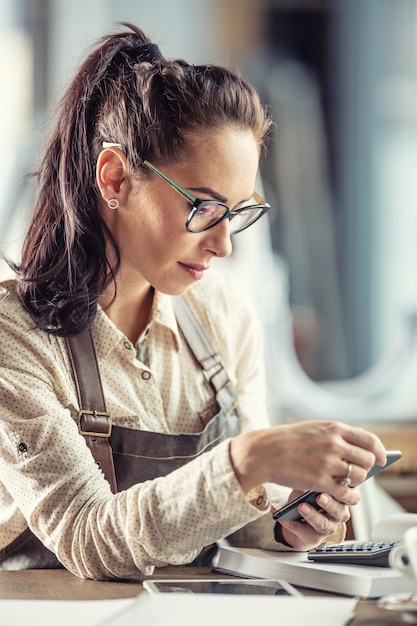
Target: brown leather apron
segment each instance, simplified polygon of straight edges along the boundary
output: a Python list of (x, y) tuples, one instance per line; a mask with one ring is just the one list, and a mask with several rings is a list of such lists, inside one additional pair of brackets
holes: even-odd
[[(166, 475), (210, 449), (226, 438), (235, 436), (239, 431), (239, 422), (236, 392), (217, 354), (213, 349), (208, 339), (182, 298), (173, 298), (177, 320), (189, 346), (213, 389), (217, 402), (219, 411), (208, 423), (202, 432), (189, 434), (169, 434), (136, 430), (112, 425), (106, 410), (91, 334), (87, 332), (67, 340), (75, 376), (80, 404), (79, 419), (79, 429), (98, 464), (102, 469), (114, 492), (124, 490), (135, 484)], [(28, 528), (0, 552), (0, 570), (41, 569), (62, 567), (54, 554), (46, 548)], [(207, 565), (217, 549), (214, 545), (194, 561), (192, 565)]]

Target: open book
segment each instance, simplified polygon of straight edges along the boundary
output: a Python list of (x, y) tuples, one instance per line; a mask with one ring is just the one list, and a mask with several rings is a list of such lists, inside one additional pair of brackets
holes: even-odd
[[(220, 545), (215, 571), (245, 577), (274, 578), (283, 579), (294, 585), (351, 596), (357, 596), (363, 598), (376, 598), (388, 594), (416, 592), (415, 582), (389, 567), (380, 567), (334, 563), (319, 563), (308, 560), (307, 553), (293, 552), (279, 552), (248, 548), (236, 548), (225, 545)], [(372, 533), (372, 540), (400, 541), (405, 531), (412, 526), (417, 525), (417, 514), (402, 513), (390, 516), (376, 525)]]

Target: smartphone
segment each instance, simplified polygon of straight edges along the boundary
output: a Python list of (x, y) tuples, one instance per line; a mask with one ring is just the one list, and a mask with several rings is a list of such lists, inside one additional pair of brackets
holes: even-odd
[[(320, 510), (320, 506), (317, 504), (316, 499), (320, 492), (316, 491), (308, 491), (292, 501), (277, 511), (273, 513), (272, 518), (277, 521), (284, 520), (301, 520), (302, 517), (297, 508), (301, 503), (306, 502), (318, 510)], [(402, 453), (398, 450), (389, 450), (386, 452), (387, 462), (384, 466), (374, 465), (368, 473), (366, 480), (383, 470), (397, 461), (402, 457)]]
[(271, 595), (298, 596), (303, 595), (289, 583), (283, 580), (271, 579), (197, 579), (155, 579), (143, 581), (143, 588), (151, 594), (162, 593), (227, 594), (236, 595), (240, 594), (249, 595)]

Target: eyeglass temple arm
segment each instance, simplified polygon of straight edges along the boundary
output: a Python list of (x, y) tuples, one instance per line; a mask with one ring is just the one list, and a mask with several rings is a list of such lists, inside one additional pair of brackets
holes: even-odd
[(192, 203), (195, 203), (196, 197), (191, 194), (181, 187), (161, 171), (149, 162), (150, 161), (145, 160), (142, 162), (155, 173), (164, 180), (172, 186), (175, 190)]
[[(171, 179), (148, 161), (144, 159), (143, 163), (156, 174), (175, 188), (175, 190), (187, 199), (193, 204), (196, 199), (196, 197), (191, 194), (177, 184)], [(103, 141), (102, 144), (103, 149), (112, 147), (116, 147), (122, 149), (122, 145), (118, 143), (113, 142)]]

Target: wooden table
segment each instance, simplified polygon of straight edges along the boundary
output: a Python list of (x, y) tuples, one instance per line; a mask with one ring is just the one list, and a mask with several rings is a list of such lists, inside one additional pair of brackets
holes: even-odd
[[(141, 581), (137, 579), (126, 581), (115, 582), (84, 580), (76, 577), (64, 570), (27, 570), (25, 571), (0, 571), (0, 599), (28, 599), (79, 600), (116, 599), (133, 597), (143, 592)], [(378, 608), (375, 600), (359, 600), (356, 615), (350, 626), (387, 626), (405, 624), (400, 615)], [(204, 578), (219, 578), (220, 574), (215, 574), (208, 568), (176, 567), (160, 568), (152, 578), (170, 578), (174, 579), (195, 577)], [(303, 589), (299, 589), (305, 595), (318, 595), (329, 598), (329, 594)]]

